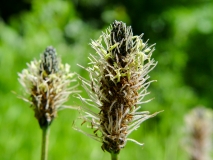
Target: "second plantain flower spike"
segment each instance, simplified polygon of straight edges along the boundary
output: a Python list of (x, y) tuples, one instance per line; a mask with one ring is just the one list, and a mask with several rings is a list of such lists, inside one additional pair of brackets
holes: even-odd
[(67, 64), (61, 64), (59, 58), (57, 58), (57, 54), (55, 49), (51, 46), (48, 46), (44, 52), (41, 56), (41, 60), (37, 61), (38, 60), (31, 61), (31, 63), (26, 65), (29, 67), (18, 74), (19, 76), (19, 81), (23, 87), (28, 96), (30, 96), (30, 99), (26, 98), (22, 98), (26, 101), (30, 103), (35, 113), (35, 116), (38, 121), (41, 128), (46, 128), (50, 125), (57, 114), (57, 111), (64, 108), (63, 103), (67, 101), (70, 94), (75, 92), (74, 87), (69, 87), (71, 82), (75, 81), (73, 78), (74, 74), (70, 72), (70, 66)]
[(72, 108), (63, 105), (63, 103), (67, 101), (70, 94), (78, 92), (75, 90), (76, 86), (70, 87), (70, 83), (76, 81), (73, 79), (74, 73), (70, 73), (70, 66), (67, 64), (62, 64), (57, 56), (56, 50), (52, 46), (48, 46), (42, 55), (40, 60), (34, 60), (27, 64), (27, 68), (23, 70), (18, 74), (20, 83), (24, 89), (26, 96), (20, 97), (24, 100), (31, 104), (32, 109), (34, 110), (34, 114), (39, 123), (40, 127), (42, 131), (42, 139), (41, 156), (41, 160), (47, 160), (48, 154), (48, 145), (49, 129), (51, 124), (56, 116), (58, 111), (64, 108)]
[(147, 74), (158, 64), (151, 58), (152, 53), (154, 50), (153, 46), (147, 46), (147, 43), (143, 43), (142, 36), (133, 36), (132, 29), (131, 27), (122, 22), (114, 21), (111, 27), (109, 27), (107, 31), (101, 35), (99, 39), (91, 42), (91, 46), (95, 49), (97, 55), (91, 54), (89, 58), (90, 60), (89, 67), (85, 69), (90, 73), (90, 80), (87, 80), (82, 77), (80, 77), (83, 86), (87, 92), (90, 98), (88, 99), (81, 97), (82, 101), (88, 105), (95, 107), (98, 111), (96, 113), (92, 110), (86, 107), (82, 107), (83, 112), (86, 114), (81, 117), (85, 122), (89, 122), (90, 127), (94, 129), (94, 135), (86, 134), (102, 143), (102, 149), (107, 151), (113, 155), (117, 155), (126, 144), (128, 140), (135, 142), (138, 144), (144, 145), (132, 139), (127, 138), (132, 131), (137, 129), (143, 121), (156, 115), (157, 113), (150, 115), (148, 111), (139, 111), (140, 105), (151, 100), (143, 101), (144, 97), (148, 94), (147, 89), (152, 81), (148, 81), (149, 77)]

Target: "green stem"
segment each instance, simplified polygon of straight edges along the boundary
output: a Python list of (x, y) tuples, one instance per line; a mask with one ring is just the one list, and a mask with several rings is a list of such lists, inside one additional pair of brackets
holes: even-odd
[(118, 154), (112, 153), (111, 154), (111, 160), (118, 160)]
[(46, 127), (42, 128), (42, 143), (41, 156), (41, 160), (47, 160), (48, 154), (48, 145), (49, 131), (49, 127)]

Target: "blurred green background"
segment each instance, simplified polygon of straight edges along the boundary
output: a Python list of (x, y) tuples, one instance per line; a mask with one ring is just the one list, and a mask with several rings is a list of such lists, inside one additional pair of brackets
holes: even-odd
[[(24, 0), (20, 1), (8, 0), (0, 3), (0, 160), (40, 160), (41, 136), (41, 131), (32, 111), (28, 104), (19, 99), (11, 91), (22, 93), (22, 89), (17, 79), (17, 73), (26, 68), (26, 64), (35, 58), (38, 59), (46, 47), (50, 45), (55, 47), (63, 62), (71, 65), (71, 70), (79, 73), (84, 77), (88, 77), (87, 73), (75, 64), (86, 66), (88, 61), (87, 55), (94, 52), (89, 45), (91, 39), (97, 39), (101, 33), (115, 20), (121, 20), (132, 26), (134, 34), (138, 35), (144, 33), (143, 40), (149, 39), (149, 45), (156, 43), (156, 50), (153, 54), (153, 58), (158, 61), (158, 65), (150, 74), (152, 79), (158, 80), (149, 87), (151, 93), (148, 98), (156, 97), (152, 102), (143, 105), (141, 109), (153, 112), (163, 110), (158, 116), (143, 123), (140, 128), (129, 136), (146, 144), (142, 148), (129, 141), (120, 154), (120, 160), (138, 159), (149, 160), (188, 160), (189, 156), (184, 148), (183, 138), (186, 136), (184, 130), (184, 117), (191, 109), (198, 105), (203, 105), (209, 108), (213, 108), (213, 30), (213, 4), (211, 0), (177, 0), (173, 1), (169, 0), (160, 1), (156, 0), (149, 1), (141, 0), (75, 0), (71, 1), (61, 0)], [(49, 160), (67, 160), (71, 159), (82, 160), (90, 159), (95, 160), (109, 160), (111, 155), (102, 151), (101, 144), (72, 129), (73, 121), (78, 117), (78, 111), (64, 110), (59, 112), (51, 127), (49, 153)], [(74, 106), (82, 104), (72, 97), (66, 104)], [(86, 96), (85, 92), (81, 93)]]

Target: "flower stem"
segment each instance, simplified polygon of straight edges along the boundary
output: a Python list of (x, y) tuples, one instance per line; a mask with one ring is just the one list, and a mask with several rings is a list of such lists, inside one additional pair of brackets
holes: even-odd
[(43, 127), (42, 130), (42, 143), (41, 156), (41, 160), (47, 160), (48, 154), (48, 145), (49, 131), (49, 127)]
[(118, 154), (114, 153), (111, 153), (111, 160), (118, 160)]

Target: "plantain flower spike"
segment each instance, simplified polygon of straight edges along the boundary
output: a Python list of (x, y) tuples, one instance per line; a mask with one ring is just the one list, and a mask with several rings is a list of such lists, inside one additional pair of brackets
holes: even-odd
[(23, 70), (22, 72), (18, 74), (20, 83), (24, 89), (27, 95), (21, 98), (30, 103), (33, 110), (34, 110), (36, 119), (37, 119), (41, 128), (47, 128), (51, 124), (53, 120), (57, 115), (57, 111), (67, 107), (62, 104), (67, 101), (70, 94), (75, 92), (74, 87), (69, 87), (71, 82), (75, 81), (73, 78), (74, 74), (70, 72), (70, 66), (67, 64), (61, 64), (59, 58), (57, 58), (57, 54), (55, 49), (51, 46), (48, 46), (44, 52), (41, 56), (41, 60), (34, 60), (30, 62), (32, 63), (26, 64), (28, 68)]
[[(80, 118), (84, 120), (84, 122), (88, 122), (89, 126), (94, 129), (94, 134), (89, 134), (79, 129), (76, 129), (102, 143), (102, 149), (112, 154), (118, 154), (121, 149), (125, 147), (127, 140), (132, 141), (140, 145), (142, 144), (132, 139), (127, 138), (132, 131), (137, 129), (142, 122), (156, 115), (157, 113), (150, 115), (148, 111), (139, 111), (140, 105), (151, 100), (143, 101), (144, 97), (150, 93), (146, 91), (152, 81), (149, 81), (149, 77), (147, 74), (158, 64), (151, 57), (152, 53), (154, 50), (153, 45), (148, 47), (147, 42), (144, 43), (142, 39), (142, 35), (138, 36), (133, 36), (132, 28), (124, 23), (115, 20), (112, 25), (108, 28), (106, 32), (102, 34), (98, 40), (91, 42), (91, 46), (96, 52), (96, 54), (90, 54), (89, 58), (90, 62), (88, 68), (82, 67), (89, 72), (90, 80), (87, 80), (79, 76), (82, 82), (82, 85), (87, 92), (90, 98), (87, 99), (80, 96), (82, 102), (86, 104), (82, 108), (83, 113)], [(96, 111), (85, 106), (91, 106), (97, 110), (97, 113)]]
[(213, 118), (213, 111), (203, 106), (199, 106), (194, 108), (185, 116), (185, 123), (186, 121), (185, 130), (184, 143), (184, 147), (188, 153), (190, 157), (190, 160), (211, 160), (212, 158), (211, 156), (213, 147), (212, 142), (213, 128), (212, 124)]

